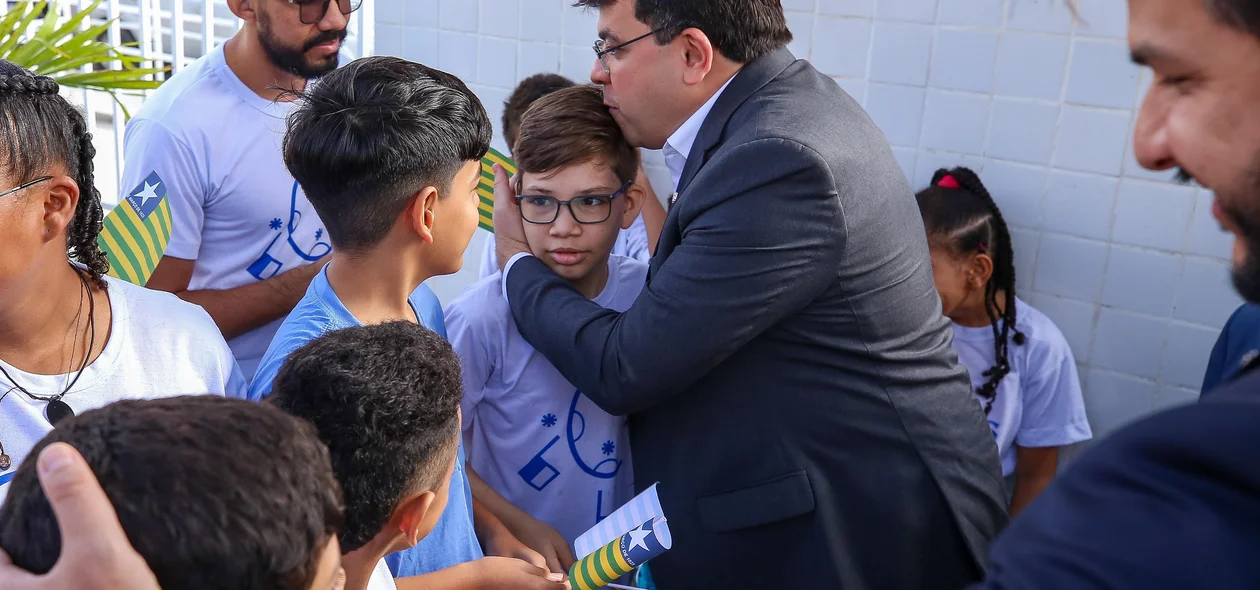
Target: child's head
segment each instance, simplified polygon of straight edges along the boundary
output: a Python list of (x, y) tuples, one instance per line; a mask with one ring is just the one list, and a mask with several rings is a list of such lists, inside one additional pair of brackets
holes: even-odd
[(509, 152), (513, 150), (519, 134), (521, 120), (524, 114), (531, 105), (540, 98), (555, 91), (575, 86), (575, 82), (561, 75), (552, 73), (539, 73), (531, 76), (521, 81), (505, 103), (502, 121), (504, 138), (508, 146)]
[(638, 214), (645, 192), (635, 182), (639, 163), (638, 151), (628, 144), (619, 126), (604, 106), (600, 90), (593, 86), (585, 85), (559, 90), (542, 98), (529, 108), (522, 122), (514, 156), (519, 169), (517, 192), (527, 241), (533, 254), (559, 275), (574, 282), (579, 282), (603, 269), (620, 230), (629, 227)]
[(383, 545), (394, 552), (412, 546), (432, 530), (445, 507), (460, 436), (461, 373), (458, 360), (450, 344), (429, 329), (406, 321), (329, 332), (291, 354), (277, 375), (269, 403), (312, 423), (330, 452), (334, 471), (344, 492), (346, 517), (340, 540), (343, 553), (354, 551), (383, 534)]
[(465, 250), (478, 223), (476, 188), (480, 178), (480, 161), (488, 149), (493, 126), (478, 98), (455, 76), (395, 57), (372, 57), (357, 60), (323, 77), (302, 95), (302, 103), (290, 116), (284, 142), (284, 160), (324, 223), (335, 249), (358, 256), (389, 243), (390, 256), (397, 256), (401, 250), (423, 242), (421, 261), (437, 275), (459, 271)]
[(11, 62), (0, 60), (0, 193), (9, 193), (0, 197), (0, 278), (0, 292), (25, 271), (51, 268), (54, 257), (64, 261), (66, 255), (83, 266), (93, 281), (103, 286), (103, 276), (108, 270), (108, 260), (97, 244), (103, 213), (100, 196), (94, 186), (93, 163), (95, 149), (83, 114), (59, 94), (59, 85), (49, 77), (35, 75)]
[(1010, 369), (1007, 357), (1007, 342), (1012, 333), (1015, 344), (1023, 344), (1023, 336), (1016, 328), (1016, 293), (1014, 259), (1010, 233), (998, 207), (976, 174), (968, 168), (940, 169), (933, 175), (932, 186), (918, 193), (917, 200), (927, 232), (936, 287), (941, 297), (944, 313), (952, 319), (983, 313), (993, 327), (997, 349), (995, 367), (985, 374), (988, 380), (978, 393), (989, 400), (986, 411), (990, 408), (998, 384)]
[[(35, 458), (51, 442), (67, 442), (83, 455), (117, 512), (126, 535), (156, 575), (161, 587), (191, 590), (330, 590), (337, 586), (341, 557), (336, 538), (343, 516), (340, 492), (330, 465), (328, 453), (311, 426), (275, 408), (219, 396), (188, 396), (149, 400), (122, 401), (66, 419), (34, 447), (29, 456)], [(0, 546), (19, 567), (37, 573), (48, 572), (59, 558), (61, 542), (57, 521), (38, 481), (34, 459), (21, 465), (0, 511)]]

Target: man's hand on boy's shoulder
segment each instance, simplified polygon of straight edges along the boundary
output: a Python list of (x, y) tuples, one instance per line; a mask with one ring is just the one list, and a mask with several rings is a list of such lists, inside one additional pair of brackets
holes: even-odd
[(499, 269), (503, 270), (511, 258), (516, 254), (530, 252), (524, 233), (524, 228), (514, 188), (515, 177), (510, 177), (501, 165), (495, 164), (493, 169), (495, 173), (494, 202), (493, 222), (496, 247), (496, 256)]

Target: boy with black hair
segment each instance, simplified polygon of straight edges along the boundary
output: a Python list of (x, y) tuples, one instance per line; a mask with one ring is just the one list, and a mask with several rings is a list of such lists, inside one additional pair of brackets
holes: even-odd
[[(432, 530), (447, 504), (449, 483), (458, 454), (459, 441), (460, 365), (451, 345), (431, 330), (410, 322), (389, 323), (334, 331), (315, 339), (290, 355), (277, 376), (268, 402), (312, 423), (330, 451), (334, 471), (344, 492), (347, 519), (339, 537), (346, 574), (346, 590), (389, 590), (395, 587), (383, 557), (415, 545)], [(522, 586), (520, 580), (487, 578), (486, 565), (494, 563), (495, 557), (465, 563), (431, 575), (430, 586), (439, 586), (439, 577), (453, 581), (475, 578), (482, 587), (556, 587), (537, 575), (530, 586)], [(537, 567), (519, 560), (511, 560), (524, 571)]]
[[(557, 529), (568, 544), (633, 496), (626, 418), (608, 414), (590, 401), (520, 334), (505, 296), (502, 275), (497, 273), (467, 288), (445, 311), (450, 338), (462, 361), (464, 382), (463, 427), (471, 465), (489, 485), (519, 509)], [(630, 307), (646, 282), (647, 264), (612, 252), (619, 231), (634, 221), (647, 194), (635, 180), (639, 164), (638, 151), (627, 143), (617, 123), (603, 105), (599, 89), (588, 85), (561, 89), (538, 100), (525, 115), (516, 145), (519, 204), (531, 253), (599, 305), (621, 312)], [(504, 516), (505, 523), (516, 532), (518, 518)]]
[[(492, 125), (479, 100), (456, 76), (392, 56), (359, 59), (333, 72), (307, 91), (290, 117), (283, 148), (286, 163), (323, 221), (333, 248), (330, 261), (313, 280), (306, 294), (282, 325), (263, 358), (249, 392), (254, 401), (269, 395), (275, 376), (289, 354), (319, 336), (335, 330), (399, 320), (423, 325), (446, 336), (439, 300), (423, 283), (431, 277), (457, 272), (476, 225), (480, 161), (489, 148)], [(398, 578), (416, 577), (481, 558), (486, 554), (526, 558), (541, 566), (545, 561), (513, 536), (489, 510), (475, 509), (461, 447), (449, 488), (449, 503), (432, 533), (415, 547), (389, 556), (390, 571)]]
[[(275, 408), (216, 396), (184, 396), (158, 399), (121, 401), (65, 419), (33, 448), (32, 457), (54, 442), (68, 443), (79, 451), (115, 508), (123, 530), (163, 588), (186, 590), (333, 590), (341, 587), (340, 552), (337, 535), (343, 520), (341, 494), (331, 468), (328, 453), (311, 426)], [(21, 465), (0, 512), (0, 547), (16, 566), (36, 574), (48, 572), (60, 558), (62, 541), (55, 515), (37, 479), (35, 460)]]
[[(618, 233), (612, 253), (645, 262), (650, 259), (667, 213), (653, 191), (646, 174), (640, 166), (637, 171), (636, 181), (645, 193), (641, 214), (635, 218), (631, 225)], [(539, 73), (523, 79), (505, 102), (502, 123), (503, 136), (510, 152), (515, 151), (522, 119), (530, 106), (541, 98), (559, 90), (576, 86), (575, 82), (561, 75), (552, 73)], [(492, 233), (487, 239), (483, 252), (480, 273), (482, 279), (499, 271), (495, 253), (495, 239)]]

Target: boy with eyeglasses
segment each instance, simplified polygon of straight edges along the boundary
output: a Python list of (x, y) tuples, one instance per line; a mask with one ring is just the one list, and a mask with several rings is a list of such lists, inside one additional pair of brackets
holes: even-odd
[[(464, 389), (462, 426), (469, 463), (488, 485), (521, 510), (555, 528), (570, 547), (574, 539), (630, 498), (633, 486), (625, 418), (606, 414), (571, 384), (519, 334), (506, 299), (500, 272), (469, 287), (444, 311), (449, 337), (461, 359)], [(600, 91), (592, 86), (577, 86), (553, 92), (535, 102), (523, 118), (514, 152), (518, 167), (517, 198), (531, 252), (585, 295), (608, 309), (623, 311), (630, 307), (646, 281), (647, 264), (611, 253), (620, 228), (629, 227), (638, 214), (646, 192), (635, 181), (639, 158), (602, 102)], [(572, 564), (572, 555), (565, 555), (560, 562), (566, 569)], [(503, 522), (521, 537), (517, 525), (508, 518)]]

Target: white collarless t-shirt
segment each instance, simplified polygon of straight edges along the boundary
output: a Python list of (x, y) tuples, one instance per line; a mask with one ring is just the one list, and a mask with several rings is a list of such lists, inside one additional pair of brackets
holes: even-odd
[[(125, 399), (151, 399), (180, 395), (216, 394), (244, 398), (246, 394), (245, 381), (220, 333), (208, 314), (200, 307), (186, 302), (171, 294), (143, 288), (106, 276), (112, 315), (108, 340), (102, 352), (84, 371), (73, 387), (62, 399), (78, 414)], [(8, 483), (20, 464), (36, 443), (53, 429), (45, 416), (46, 402), (33, 399), (12, 387), (13, 383), (0, 374), (0, 442), (11, 459), (11, 468), (0, 472), (0, 503), (7, 493)], [(5, 371), (26, 390), (42, 397), (57, 395), (73, 378), (73, 373), (60, 375), (33, 375), (0, 361)]]

